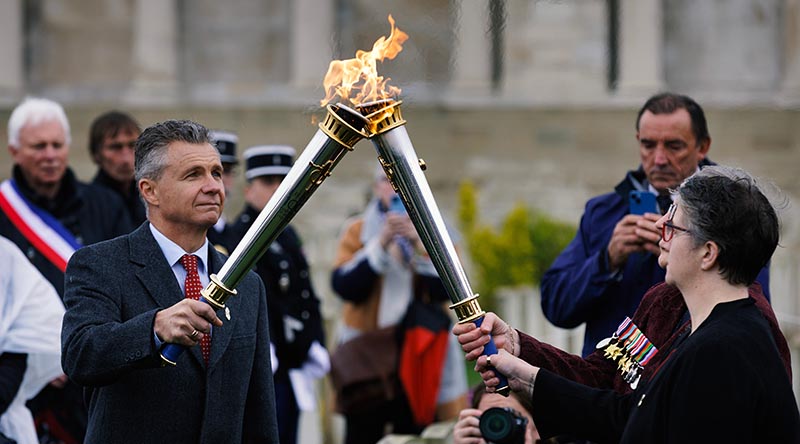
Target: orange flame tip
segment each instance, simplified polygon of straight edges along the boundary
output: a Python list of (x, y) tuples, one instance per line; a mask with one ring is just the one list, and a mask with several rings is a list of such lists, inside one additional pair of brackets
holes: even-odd
[(388, 37), (382, 36), (374, 43), (371, 51), (357, 50), (355, 58), (344, 60), (334, 60), (329, 64), (329, 68), (322, 82), (326, 92), (325, 98), (320, 101), (321, 106), (328, 104), (336, 97), (354, 106), (362, 103), (399, 96), (401, 89), (387, 84), (390, 79), (377, 74), (377, 61), (393, 60), (402, 49), (402, 44), (409, 38), (407, 34), (396, 27), (393, 17), (389, 14), (388, 19), (391, 26), (391, 31)]

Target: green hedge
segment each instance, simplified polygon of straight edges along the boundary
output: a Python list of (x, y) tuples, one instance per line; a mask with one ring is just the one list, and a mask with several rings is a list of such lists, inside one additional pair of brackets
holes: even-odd
[(477, 192), (472, 182), (463, 182), (460, 188), (458, 214), (459, 222), (473, 266), (475, 290), (481, 295), (481, 305), (484, 310), (496, 310), (495, 293), (498, 288), (506, 286), (539, 285), (543, 274), (576, 233), (577, 226), (558, 221), (535, 209), (531, 209), (522, 204), (517, 204), (505, 217), (498, 230), (481, 222), (477, 202)]

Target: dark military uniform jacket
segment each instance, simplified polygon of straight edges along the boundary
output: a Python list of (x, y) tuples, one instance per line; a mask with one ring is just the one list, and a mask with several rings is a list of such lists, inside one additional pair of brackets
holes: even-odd
[[(288, 378), (287, 370), (301, 367), (308, 357), (308, 351), (315, 340), (324, 347), (325, 342), (319, 303), (311, 283), (308, 264), (302, 251), (300, 239), (294, 229), (289, 225), (276, 239), (257, 263), (255, 270), (262, 279), (267, 290), (267, 296), (270, 327), (270, 337), (275, 347), (279, 365), (275, 378)], [(239, 242), (260, 213), (248, 205), (231, 228), (233, 236)]]

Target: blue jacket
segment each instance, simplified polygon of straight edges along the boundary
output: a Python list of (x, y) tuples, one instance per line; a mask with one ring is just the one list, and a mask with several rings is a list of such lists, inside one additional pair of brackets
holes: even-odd
[[(628, 172), (624, 180), (615, 187), (615, 191), (592, 198), (587, 203), (576, 236), (554, 262), (543, 277), (541, 284), (541, 305), (546, 318), (555, 325), (562, 328), (573, 328), (586, 323), (582, 356), (590, 354), (600, 340), (611, 336), (626, 316), (632, 316), (646, 291), (652, 286), (664, 281), (665, 271), (657, 265), (657, 257), (649, 253), (635, 253), (630, 255), (621, 273), (610, 273), (607, 268), (607, 248), (614, 228), (618, 221), (629, 213), (628, 193), (644, 182), (645, 177), (643, 169)], [(770, 300), (768, 266), (762, 270), (756, 280), (762, 284), (765, 296)], [(705, 159), (700, 165), (711, 164)]]

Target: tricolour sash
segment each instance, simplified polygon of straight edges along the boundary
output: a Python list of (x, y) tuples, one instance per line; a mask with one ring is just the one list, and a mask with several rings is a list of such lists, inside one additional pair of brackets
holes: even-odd
[(68, 261), (71, 256), (81, 245), (71, 233), (57, 220), (48, 213), (31, 203), (20, 193), (14, 180), (10, 179), (0, 184), (0, 208), (7, 216), (12, 223), (31, 244), (45, 257), (64, 273)]

